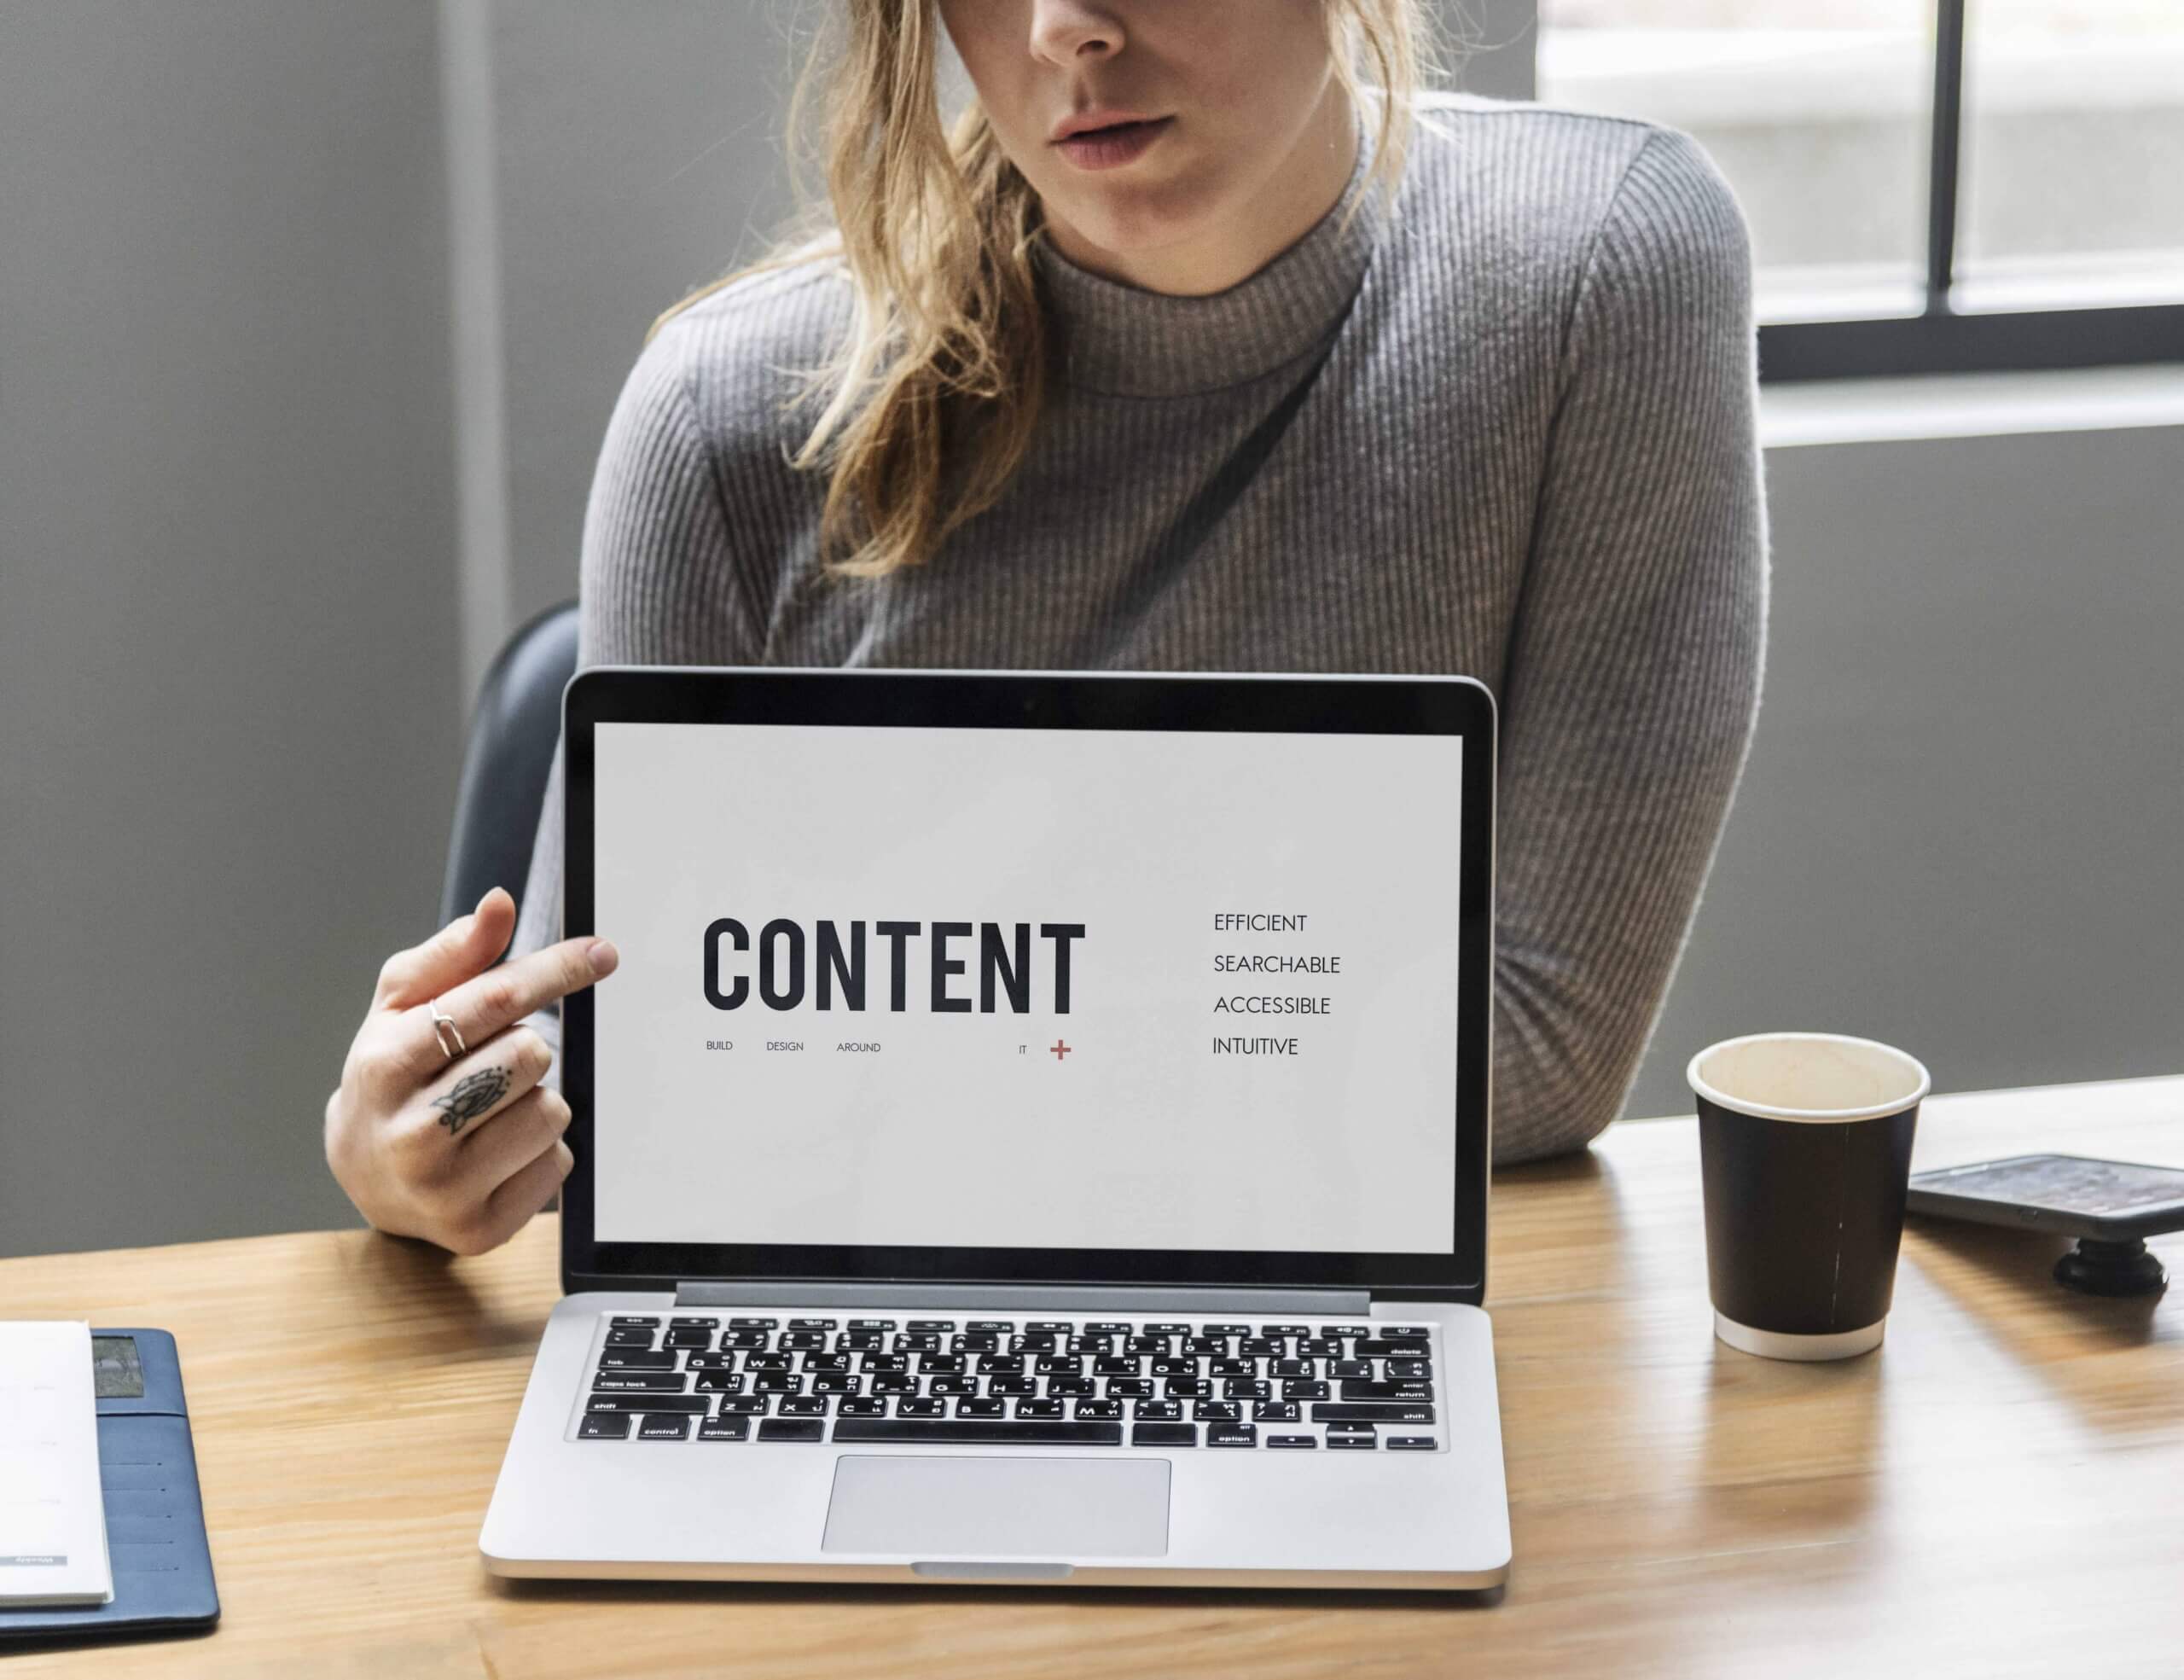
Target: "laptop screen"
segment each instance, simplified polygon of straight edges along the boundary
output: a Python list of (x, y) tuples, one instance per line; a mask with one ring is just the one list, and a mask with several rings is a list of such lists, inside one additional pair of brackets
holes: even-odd
[(598, 1243), (1447, 1254), (1455, 1241), (1462, 741), (1460, 735), (601, 721), (592, 727), (591, 928), (617, 943), (621, 966), (591, 993), (592, 1213)]

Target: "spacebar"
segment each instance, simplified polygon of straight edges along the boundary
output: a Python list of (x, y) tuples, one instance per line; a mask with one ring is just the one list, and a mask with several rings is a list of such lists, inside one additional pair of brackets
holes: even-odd
[(932, 1445), (1054, 1444), (1121, 1445), (1124, 1425), (1120, 1422), (1019, 1420), (936, 1420), (837, 1417), (832, 1439), (836, 1443), (911, 1443)]

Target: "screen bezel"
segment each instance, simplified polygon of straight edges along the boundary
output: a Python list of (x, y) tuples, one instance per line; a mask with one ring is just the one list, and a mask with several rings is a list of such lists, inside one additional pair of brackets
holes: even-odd
[(576, 1162), (561, 1192), (563, 1289), (671, 1289), (683, 1281), (1211, 1286), (1271, 1288), (1367, 1288), (1387, 1297), (1478, 1301), (1484, 1291), (1490, 1095), (1495, 711), (1490, 691), (1472, 677), (1004, 672), (595, 666), (579, 671), (564, 689), (564, 937), (580, 937), (595, 930), (593, 811), (595, 730), (600, 723), (739, 724), (864, 728), (1068, 729), (1455, 735), (1463, 740), (1459, 859), (1457, 1088), (1453, 1248), (1444, 1253), (598, 1242), (594, 1237), (592, 994), (588, 988), (562, 999), (561, 1088), (573, 1113), (566, 1135)]

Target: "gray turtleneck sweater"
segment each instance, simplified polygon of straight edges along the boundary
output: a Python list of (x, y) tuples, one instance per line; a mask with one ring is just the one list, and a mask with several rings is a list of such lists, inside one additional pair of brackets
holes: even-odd
[[(847, 321), (851, 296), (839, 270), (811, 266), (747, 277), (677, 316), (640, 356), (612, 417), (592, 489), (582, 545), (580, 663), (1468, 673), (1490, 687), (1500, 706), (1493, 1155), (1504, 1163), (1582, 1146), (1618, 1113), (1672, 974), (1739, 776), (1759, 699), (1768, 584), (1747, 227), (1722, 176), (1686, 134), (1638, 121), (1441, 93), (1427, 97), (1397, 201), (1384, 211), (1361, 160), (1340, 203), (1299, 241), (1240, 284), (1211, 297), (1156, 294), (1092, 274), (1042, 246), (1037, 257), (1063, 348), (1063, 374), (1006, 499), (957, 532), (929, 566), (867, 584), (822, 576), (814, 560), (822, 482), (785, 464), (810, 420), (781, 414), (791, 368), (816, 363)], [(561, 898), (561, 764), (555, 757), (512, 955), (557, 938)], [(1326, 350), (1326, 361), (1277, 445), (1261, 459), (1247, 441)], [(530, 1020), (558, 1045), (556, 1015)]]

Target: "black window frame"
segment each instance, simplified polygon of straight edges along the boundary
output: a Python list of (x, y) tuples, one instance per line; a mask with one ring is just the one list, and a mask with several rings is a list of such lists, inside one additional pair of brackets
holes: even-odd
[(1965, 0), (1937, 0), (1936, 55), (1930, 135), (1925, 305), (1916, 315), (1758, 323), (1759, 378), (1765, 384), (1947, 373), (2038, 370), (2145, 364), (2184, 360), (2184, 302), (1965, 311), (1955, 305), (1966, 40)]

